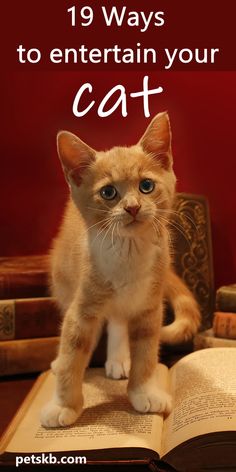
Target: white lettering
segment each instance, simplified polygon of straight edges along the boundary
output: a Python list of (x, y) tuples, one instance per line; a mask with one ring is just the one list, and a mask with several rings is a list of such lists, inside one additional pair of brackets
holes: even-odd
[(156, 26), (163, 26), (165, 22), (164, 17), (163, 19), (164, 15), (164, 12), (162, 11), (158, 12), (156, 12), (154, 16), (157, 21), (153, 24)]
[[(125, 87), (121, 85), (117, 85), (110, 90), (103, 99), (99, 106), (98, 111), (98, 115), (101, 117), (106, 117), (113, 113), (118, 107), (121, 103), (122, 112), (122, 116), (125, 117), (127, 116), (126, 98)], [(120, 90), (120, 95), (117, 100), (113, 106), (113, 107), (106, 111), (104, 111), (104, 107), (110, 98), (117, 90)]]
[(202, 49), (196, 48), (192, 50), (188, 48), (184, 48), (179, 50), (178, 49), (174, 49), (172, 53), (168, 50), (170, 49), (165, 48), (165, 52), (168, 59), (168, 63), (165, 67), (165, 69), (169, 69), (171, 68), (173, 64), (175, 59), (177, 59), (177, 55), (180, 62), (186, 64), (191, 62), (194, 61), (199, 64), (204, 63), (209, 63), (207, 62), (214, 63), (215, 61), (215, 54), (220, 52), (218, 48), (214, 49), (214, 48), (209, 49), (205, 48)]
[(178, 50), (179, 49), (175, 48), (172, 54), (172, 57), (169, 51), (169, 49), (165, 48), (165, 52), (167, 56), (169, 63), (169, 64), (165, 66), (165, 69), (169, 69), (172, 66), (173, 62)]
[[(25, 63), (27, 61), (31, 63), (37, 63), (39, 62), (41, 58), (41, 54), (40, 50), (36, 48), (32, 48), (27, 51), (27, 53), (26, 50), (22, 45), (19, 45), (18, 50), (17, 48), (19, 62), (21, 63)], [(23, 53), (25, 53), (26, 52), (26, 58), (26, 60), (23, 56)]]
[[(111, 115), (120, 105), (122, 117), (126, 117), (128, 115), (127, 106), (127, 98), (125, 86), (118, 84), (108, 91), (100, 103), (97, 109), (98, 116), (103, 118)], [(129, 93), (130, 98), (134, 98), (143, 97), (143, 110), (145, 117), (150, 117), (149, 104), (149, 96), (159, 94), (163, 92), (163, 88), (160, 86), (154, 89), (149, 89), (149, 83), (148, 85), (149, 77), (144, 75), (143, 82), (143, 87), (141, 91)], [(86, 89), (92, 94), (93, 88), (90, 82), (82, 85), (75, 96), (72, 109), (73, 113), (76, 117), (81, 117), (87, 114), (94, 105), (96, 100), (92, 100), (86, 108), (82, 110), (79, 109), (80, 100)], [(109, 101), (114, 95), (118, 91), (119, 95), (114, 104), (109, 108), (106, 111), (105, 108)]]
[(91, 93), (93, 89), (91, 84), (90, 83), (86, 83), (81, 86), (76, 95), (74, 100), (72, 109), (73, 113), (76, 117), (81, 117), (87, 114), (90, 109), (92, 108), (95, 103), (94, 99), (90, 104), (85, 110), (81, 111), (78, 110), (79, 103), (82, 95), (87, 88), (90, 94)]
[(148, 28), (149, 26), (154, 13), (152, 12), (150, 12), (148, 17), (147, 18), (145, 14), (142, 10), (140, 13), (144, 23), (144, 28), (141, 29), (141, 32), (145, 32)]
[(143, 90), (140, 92), (131, 93), (130, 96), (133, 97), (143, 97), (143, 105), (144, 113), (145, 117), (150, 117), (149, 106), (149, 95), (158, 94), (163, 92), (163, 88), (159, 86), (157, 89), (155, 89), (149, 90), (148, 85), (149, 76), (145, 76), (143, 80)]
[(110, 12), (110, 13), (109, 17), (107, 13), (106, 7), (102, 6), (102, 10), (105, 21), (107, 26), (111, 26), (113, 19), (114, 19), (117, 25), (117, 26), (121, 26), (123, 22), (126, 10), (126, 6), (123, 7), (120, 14), (119, 15), (117, 9), (114, 5), (112, 8)]

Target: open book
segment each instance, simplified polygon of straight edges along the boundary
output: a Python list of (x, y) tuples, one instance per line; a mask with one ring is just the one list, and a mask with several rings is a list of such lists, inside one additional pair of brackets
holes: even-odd
[(167, 418), (157, 414), (140, 414), (134, 411), (129, 403), (126, 393), (127, 380), (114, 380), (105, 378), (104, 369), (96, 368), (87, 370), (83, 388), (85, 403), (84, 411), (74, 426), (49, 430), (40, 426), (39, 417), (41, 408), (51, 397), (55, 379), (51, 371), (45, 373), (40, 376), (3, 437), (0, 445), (2, 461), (15, 461), (15, 455), (23, 454), (56, 453), (59, 461), (61, 454), (86, 456), (87, 461), (97, 464), (124, 461), (123, 464), (136, 461), (154, 470), (159, 470), (158, 465), (160, 459), (180, 471), (223, 470), (236, 470), (236, 348), (212, 348), (191, 353), (180, 360), (169, 370), (165, 365), (159, 365), (157, 374), (164, 388), (172, 393), (174, 405), (173, 410)]

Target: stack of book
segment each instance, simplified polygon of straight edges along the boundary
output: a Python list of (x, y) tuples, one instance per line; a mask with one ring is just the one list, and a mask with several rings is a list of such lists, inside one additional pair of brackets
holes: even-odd
[(232, 339), (236, 339), (236, 284), (232, 284), (227, 286), (223, 286), (217, 290), (216, 295), (216, 308), (217, 310), (214, 315), (213, 328), (214, 334), (218, 337)]
[(214, 312), (212, 328), (204, 331), (196, 336), (195, 341), (195, 347), (196, 349), (208, 347), (236, 347), (236, 284), (229, 285), (220, 287), (216, 292), (215, 312)]
[(9, 375), (21, 373), (38, 372), (49, 368), (51, 362), (55, 356), (58, 343), (58, 339), (60, 319), (60, 315), (54, 299), (49, 296), (48, 287), (48, 278), (49, 266), (48, 256), (35, 256), (19, 257), (4, 257), (0, 258), (0, 375)]

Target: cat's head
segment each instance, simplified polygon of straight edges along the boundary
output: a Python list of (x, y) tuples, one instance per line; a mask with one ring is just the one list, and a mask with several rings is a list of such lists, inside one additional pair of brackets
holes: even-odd
[(85, 219), (87, 226), (93, 228), (93, 232), (103, 231), (108, 233), (126, 235), (131, 237), (147, 232), (148, 228), (157, 231), (166, 225), (169, 210), (172, 204), (175, 188), (176, 179), (172, 167), (171, 134), (168, 113), (159, 113), (152, 121), (142, 137), (136, 145), (129, 147), (115, 147), (108, 151), (96, 151), (90, 147), (73, 134), (62, 130), (58, 135), (58, 152), (66, 179), (69, 184), (74, 202)]

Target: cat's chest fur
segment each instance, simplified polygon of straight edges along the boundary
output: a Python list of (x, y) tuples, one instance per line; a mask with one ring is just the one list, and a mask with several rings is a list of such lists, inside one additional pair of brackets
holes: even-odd
[(159, 247), (151, 243), (141, 240), (134, 240), (128, 238), (118, 239), (112, 243), (110, 241), (104, 242), (102, 247), (98, 240), (92, 252), (95, 263), (104, 280), (110, 282), (114, 290), (113, 309), (118, 310), (126, 311), (126, 308), (132, 306), (134, 311), (142, 306), (147, 298), (154, 275), (153, 270), (153, 266), (156, 259), (161, 257), (161, 251)]

